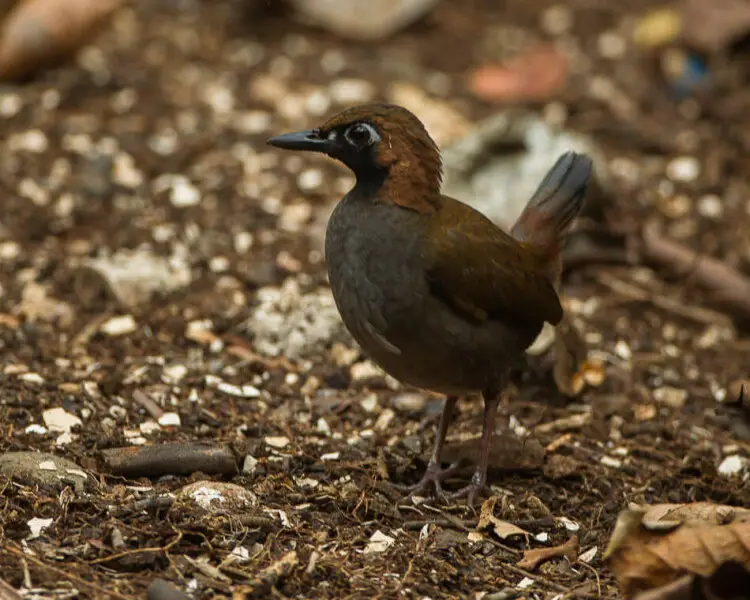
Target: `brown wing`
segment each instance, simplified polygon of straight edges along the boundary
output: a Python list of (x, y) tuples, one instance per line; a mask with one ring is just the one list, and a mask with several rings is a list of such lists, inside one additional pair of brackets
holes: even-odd
[[(427, 251), (428, 277), (432, 290), (468, 319), (480, 322), (487, 319), (538, 324), (544, 321), (557, 324), (562, 317), (562, 307), (552, 284), (544, 274), (545, 262), (535, 249), (516, 240), (471, 207), (444, 195), (441, 208), (435, 216), (428, 237)], [(431, 242), (439, 239), (440, 243)]]

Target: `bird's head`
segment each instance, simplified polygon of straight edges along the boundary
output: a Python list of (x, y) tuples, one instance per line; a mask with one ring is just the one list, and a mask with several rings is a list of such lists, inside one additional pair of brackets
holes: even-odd
[(352, 170), (361, 185), (375, 184), (379, 186), (379, 198), (422, 212), (432, 212), (433, 197), (439, 196), (442, 174), (440, 152), (424, 126), (414, 114), (400, 106), (388, 104), (370, 104), (348, 108), (314, 129), (280, 135), (267, 140), (270, 145), (284, 149), (310, 151), (323, 153), (341, 162)]

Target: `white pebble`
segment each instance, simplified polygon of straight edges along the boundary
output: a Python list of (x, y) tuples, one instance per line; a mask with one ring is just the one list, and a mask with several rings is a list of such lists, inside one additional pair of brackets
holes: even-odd
[(333, 82), (330, 87), (330, 92), (331, 96), (336, 103), (345, 105), (363, 103), (369, 101), (373, 97), (374, 91), (374, 87), (368, 81), (359, 79), (340, 79)]
[(171, 203), (177, 207), (183, 207), (194, 206), (200, 203), (201, 199), (201, 195), (198, 189), (185, 177), (181, 175), (175, 175), (172, 179), (170, 199)]
[(164, 412), (158, 419), (158, 424), (163, 427), (174, 426), (181, 426), (181, 420), (179, 414), (176, 412)]
[(266, 436), (264, 439), (265, 444), (273, 448), (280, 449), (284, 448), (289, 445), (290, 441), (288, 437), (282, 436)]
[(321, 170), (317, 169), (306, 169), (300, 173), (297, 179), (297, 183), (299, 188), (304, 191), (310, 191), (319, 188), (323, 182), (323, 174)]
[(249, 475), (254, 473), (257, 467), (258, 461), (251, 455), (247, 455), (244, 460), (242, 470), (243, 473)]
[(66, 410), (60, 407), (48, 409), (43, 412), (43, 420), (47, 428), (51, 432), (61, 432), (66, 433), (71, 431), (73, 427), (82, 425), (81, 419), (77, 416), (67, 412)]
[(602, 57), (613, 60), (621, 58), (625, 54), (626, 48), (625, 39), (620, 35), (614, 32), (608, 31), (609, 32), (604, 32), (598, 37), (597, 44), (599, 53)]
[(739, 474), (744, 469), (747, 464), (748, 460), (744, 457), (735, 454), (724, 458), (718, 468), (718, 473), (728, 477)]
[(694, 181), (698, 176), (700, 172), (700, 165), (696, 157), (686, 156), (676, 158), (669, 162), (666, 169), (667, 176), (673, 181), (686, 182)]
[(554, 35), (560, 35), (568, 31), (572, 27), (573, 21), (573, 17), (570, 9), (563, 5), (553, 5), (543, 12), (541, 21), (542, 29), (547, 33)]
[(721, 217), (723, 213), (723, 205), (719, 196), (711, 193), (700, 198), (698, 202), (698, 211), (701, 216), (712, 219), (717, 219)]
[(103, 323), (100, 329), (102, 333), (113, 337), (125, 335), (135, 332), (137, 328), (137, 323), (132, 315), (123, 315), (110, 318), (110, 319)]

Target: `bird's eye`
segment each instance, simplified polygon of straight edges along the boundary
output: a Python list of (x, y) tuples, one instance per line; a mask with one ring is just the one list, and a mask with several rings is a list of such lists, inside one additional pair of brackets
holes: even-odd
[(369, 124), (364, 123), (354, 125), (347, 130), (345, 136), (350, 142), (358, 146), (366, 146), (379, 139), (379, 137), (373, 128)]

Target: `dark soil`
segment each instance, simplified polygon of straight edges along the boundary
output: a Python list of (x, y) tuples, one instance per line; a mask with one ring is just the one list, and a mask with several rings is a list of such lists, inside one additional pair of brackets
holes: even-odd
[[(47, 451), (73, 460), (91, 475), (87, 492), (43, 490), (15, 478), (4, 483), (0, 513), (0, 577), (9, 583), (88, 598), (139, 598), (158, 576), (202, 597), (389, 598), (475, 598), (526, 582), (525, 597), (548, 598), (563, 594), (617, 599), (619, 593), (602, 557), (619, 511), (630, 503), (681, 503), (706, 500), (750, 508), (750, 479), (718, 474), (725, 456), (750, 454), (750, 417), (735, 400), (737, 381), (747, 378), (750, 352), (746, 329), (689, 312), (711, 300), (683, 275), (667, 278), (642, 267), (589, 266), (570, 270), (564, 285), (565, 299), (592, 348), (607, 364), (605, 381), (571, 402), (556, 391), (547, 359), (534, 359), (510, 389), (500, 414), (491, 481), (499, 498), (494, 515), (528, 530), (532, 538), (471, 535), (478, 517), (461, 506), (394, 505), (398, 497), (383, 479), (415, 483), (424, 468), (440, 407), (433, 397), (410, 411), (391, 401), (403, 393), (381, 378), (353, 381), (348, 363), (329, 353), (308, 365), (256, 355), (245, 322), (261, 288), (297, 277), (305, 288), (325, 282), (319, 235), (309, 230), (350, 181), (342, 169), (321, 158), (281, 156), (263, 143), (270, 134), (315, 124), (305, 99), (342, 78), (369, 81), (375, 98), (385, 98), (391, 81), (409, 81), (474, 121), (499, 109), (471, 97), (465, 82), (470, 69), (511, 53), (504, 45), (511, 23), (531, 41), (548, 37), (539, 25), (546, 0), (444, 1), (430, 16), (382, 45), (358, 45), (298, 24), (276, 6), (219, 0), (211, 2), (150, 2), (123, 13), (108, 32), (72, 64), (18, 87), (3, 87), (0, 105), (18, 101), (21, 109), (3, 115), (0, 136), (0, 343), (3, 349), (0, 382), (0, 451)], [(750, 99), (743, 67), (748, 55), (715, 61), (716, 86), (697, 99), (673, 101), (656, 69), (629, 47), (617, 60), (600, 57), (600, 33), (619, 30), (649, 2), (570, 1), (574, 25), (563, 41), (577, 59), (567, 89), (554, 100), (567, 111), (567, 128), (592, 135), (613, 168), (613, 192), (605, 211), (609, 225), (632, 229), (648, 217), (660, 222), (665, 234), (750, 273)], [(127, 310), (105, 294), (80, 284), (74, 273), (82, 258), (147, 244), (157, 256), (185, 256), (193, 280), (189, 286)], [(111, 474), (100, 451), (128, 445), (141, 434), (150, 443), (203, 441), (232, 447), (241, 474), (163, 475), (130, 479)], [(203, 479), (236, 482), (258, 498), (253, 505), (208, 514), (195, 503), (156, 498)], [(481, 426), (482, 402), (466, 399), (451, 431), (446, 459), (471, 458)], [(563, 544), (575, 532), (582, 552), (598, 548), (590, 563), (552, 560), (530, 574), (515, 566), (526, 548)], [(37, 433), (27, 429), (55, 406), (83, 419), (67, 445), (58, 444), (59, 432)], [(169, 173), (186, 175), (202, 194), (200, 203), (180, 208), (153, 182)], [(700, 177), (665, 192), (667, 161), (685, 153), (700, 159)], [(208, 318), (222, 343), (212, 348), (185, 336), (188, 323)], [(243, 398), (221, 392), (207, 375), (260, 388), (261, 398)], [(30, 283), (44, 286), (50, 302), (33, 319), (23, 307)], [(116, 337), (100, 331), (101, 324), (121, 313), (134, 316), (136, 329)], [(311, 208), (299, 231), (279, 225), (287, 205)], [(300, 189), (298, 175), (307, 167), (323, 170), (324, 183), (312, 191)], [(229, 100), (235, 112), (262, 111), (269, 119), (254, 128), (221, 108)], [(704, 217), (699, 200), (709, 193), (721, 197), (722, 213)], [(180, 425), (140, 427), (162, 411), (179, 413)], [(383, 552), (364, 552), (376, 531), (394, 540)], [(53, 519), (37, 538), (26, 542), (31, 518)], [(645, 300), (622, 294), (613, 279), (648, 290)], [(607, 100), (590, 91), (593, 81), (608, 81), (617, 91)], [(672, 312), (657, 298), (670, 298), (686, 310)], [(169, 381), (174, 365), (186, 366), (184, 377)], [(248, 453), (258, 461), (254, 470), (241, 471)], [(237, 245), (244, 232), (253, 234), (250, 249)], [(46, 146), (28, 151), (36, 136), (46, 137)], [(133, 164), (142, 180), (127, 174)]]

